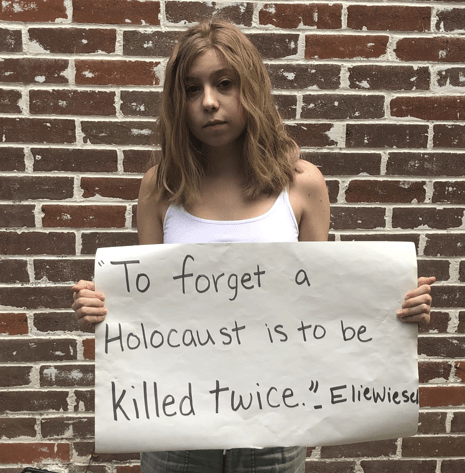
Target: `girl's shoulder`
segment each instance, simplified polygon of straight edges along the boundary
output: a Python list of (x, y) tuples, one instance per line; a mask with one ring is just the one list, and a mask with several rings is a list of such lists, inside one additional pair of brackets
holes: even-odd
[(155, 190), (157, 185), (157, 173), (158, 167), (154, 166), (145, 173), (142, 179), (139, 194), (137, 210), (137, 225), (139, 236), (139, 244), (146, 244), (163, 243), (163, 220), (169, 205), (167, 200), (157, 198)]
[(323, 176), (320, 170), (313, 164), (303, 159), (299, 159), (296, 164), (296, 171), (293, 185), (290, 187), (295, 187), (295, 191), (300, 192), (319, 191), (326, 190), (326, 184)]

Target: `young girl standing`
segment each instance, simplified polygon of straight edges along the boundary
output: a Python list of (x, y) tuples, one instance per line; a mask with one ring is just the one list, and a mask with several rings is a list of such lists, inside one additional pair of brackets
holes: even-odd
[[(322, 175), (314, 165), (299, 159), (299, 147), (288, 135), (272, 101), (270, 81), (259, 53), (243, 33), (229, 23), (215, 20), (190, 28), (177, 45), (167, 65), (161, 109), (158, 124), (158, 133), (162, 154), (159, 164), (148, 171), (142, 180), (138, 203), (138, 232), (140, 244), (238, 242), (326, 241), (328, 237), (330, 210), (327, 189)], [(141, 472), (254, 472), (305, 472), (305, 447), (249, 449), (141, 453)], [(73, 287), (74, 299), (73, 307), (80, 327), (89, 327), (105, 319), (104, 295), (96, 291), (92, 282), (81, 281)], [(430, 315), (430, 286), (435, 278), (420, 278), (418, 288), (407, 295), (397, 315), (404, 322), (428, 322)]]

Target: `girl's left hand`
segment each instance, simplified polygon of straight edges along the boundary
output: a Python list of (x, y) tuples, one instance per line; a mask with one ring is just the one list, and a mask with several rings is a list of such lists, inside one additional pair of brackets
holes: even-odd
[(430, 285), (434, 283), (436, 279), (435, 277), (420, 277), (418, 280), (418, 287), (408, 293), (405, 297), (402, 307), (397, 313), (398, 318), (403, 322), (416, 323), (429, 323), (432, 298), (430, 294), (431, 290), (431, 286)]

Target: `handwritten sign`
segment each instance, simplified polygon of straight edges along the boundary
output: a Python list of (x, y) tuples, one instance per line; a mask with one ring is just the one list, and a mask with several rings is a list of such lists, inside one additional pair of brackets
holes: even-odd
[(191, 449), (214, 449), (250, 447), (330, 445), (413, 435), (416, 431), (418, 415), (417, 327), (396, 321), (396, 313), (406, 293), (416, 286), (416, 257), (413, 243), (357, 242), (310, 242), (298, 243), (174, 244), (99, 249), (96, 256), (96, 287), (106, 294), (107, 318), (96, 330), (96, 451), (101, 453)]

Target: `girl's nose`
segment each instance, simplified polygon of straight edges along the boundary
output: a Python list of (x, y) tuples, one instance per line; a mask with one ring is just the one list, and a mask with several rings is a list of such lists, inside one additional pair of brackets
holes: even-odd
[(203, 106), (206, 111), (209, 111), (218, 109), (218, 102), (215, 91), (214, 89), (209, 87), (205, 87), (204, 91), (203, 102)]

